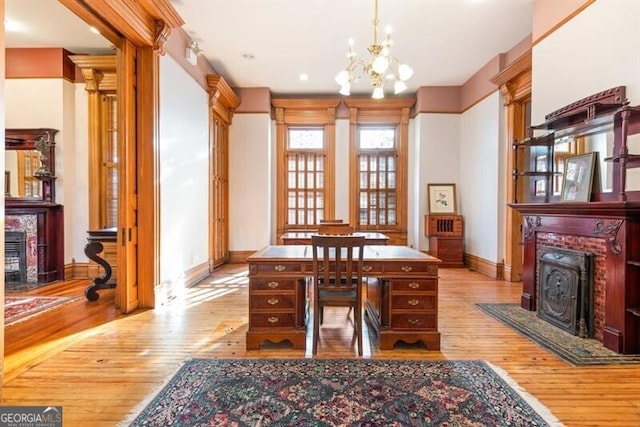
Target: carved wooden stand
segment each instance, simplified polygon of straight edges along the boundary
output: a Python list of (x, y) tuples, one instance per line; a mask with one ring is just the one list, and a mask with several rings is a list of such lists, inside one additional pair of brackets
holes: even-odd
[(111, 265), (99, 255), (104, 249), (102, 242), (116, 242), (116, 230), (112, 228), (93, 231), (89, 231), (88, 243), (85, 245), (84, 251), (88, 258), (102, 266), (104, 270), (104, 276), (93, 278), (94, 284), (89, 286), (85, 289), (85, 296), (90, 301), (96, 301), (99, 297), (98, 290), (107, 289), (112, 289), (116, 287), (116, 281), (110, 281), (112, 273)]

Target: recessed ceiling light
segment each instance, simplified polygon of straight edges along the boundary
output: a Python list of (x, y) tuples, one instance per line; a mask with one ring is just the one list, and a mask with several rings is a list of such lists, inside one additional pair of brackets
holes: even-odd
[(246, 53), (241, 56), (244, 58), (250, 60), (254, 59), (254, 55), (249, 53)]
[(89, 28), (92, 33), (96, 34), (100, 34), (99, 30), (96, 28), (92, 26), (89, 27)]
[(301, 73), (299, 77), (300, 80), (302, 81), (306, 81), (310, 78), (309, 77), (307, 73)]

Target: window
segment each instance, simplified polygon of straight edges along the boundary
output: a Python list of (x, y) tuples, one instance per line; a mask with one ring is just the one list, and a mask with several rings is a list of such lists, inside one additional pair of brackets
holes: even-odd
[(288, 144), (286, 156), (287, 160), (287, 226), (294, 228), (306, 228), (310, 225), (314, 227), (324, 218), (325, 192), (324, 178), (325, 174), (325, 159), (324, 128), (289, 128), (288, 137)]
[(102, 106), (101, 110), (103, 115), (101, 122), (103, 126), (102, 132), (100, 168), (101, 172), (101, 184), (99, 190), (100, 193), (99, 198), (101, 206), (100, 213), (100, 228), (104, 228), (117, 227), (118, 176), (117, 129), (116, 94), (104, 94), (102, 97)]
[(407, 245), (407, 219), (408, 201), (407, 197), (408, 177), (408, 128), (410, 108), (415, 103), (414, 99), (404, 98), (377, 100), (351, 98), (344, 101), (349, 110), (350, 130), (350, 210), (349, 221), (358, 231), (377, 230), (389, 236), (391, 244)]
[(358, 185), (359, 225), (364, 226), (397, 226), (397, 191), (396, 184), (397, 164), (396, 160), (397, 156), (395, 138), (395, 127), (360, 127), (358, 142), (358, 172), (359, 176)]
[(320, 221), (325, 218), (333, 218), (335, 210), (335, 183), (334, 162), (335, 140), (335, 111), (340, 102), (340, 99), (273, 99), (272, 104), (274, 108), (276, 121), (277, 167), (276, 211), (277, 237), (291, 230), (316, 229)]

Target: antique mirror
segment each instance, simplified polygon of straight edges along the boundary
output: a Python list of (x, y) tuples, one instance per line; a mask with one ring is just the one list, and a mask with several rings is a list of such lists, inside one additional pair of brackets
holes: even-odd
[(8, 204), (14, 201), (55, 202), (55, 134), (59, 131), (49, 128), (36, 128), (32, 129), (5, 129), (5, 199)]

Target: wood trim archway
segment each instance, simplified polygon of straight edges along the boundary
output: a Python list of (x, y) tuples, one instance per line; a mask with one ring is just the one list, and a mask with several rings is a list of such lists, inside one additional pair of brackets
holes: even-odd
[(59, 1), (86, 22), (95, 27), (117, 47), (118, 99), (119, 192), (118, 235), (118, 272), (117, 303), (124, 314), (139, 307), (152, 309), (155, 304), (154, 288), (159, 279), (159, 245), (158, 128), (158, 55), (164, 54), (164, 46), (172, 30), (185, 24), (168, 0), (114, 0), (107, 2), (100, 0), (61, 0)]
[[(525, 106), (531, 99), (532, 69), (532, 51), (528, 50), (505, 69), (490, 79), (492, 83), (498, 85), (503, 97), (507, 121), (506, 126), (506, 142), (507, 164), (505, 181), (506, 185), (505, 192), (507, 201), (512, 202), (517, 195), (519, 200), (523, 190), (521, 185), (516, 188), (511, 174), (513, 170), (522, 169), (520, 165), (513, 165), (512, 146), (514, 141), (522, 139), (526, 136), (526, 111)], [(504, 276), (505, 280), (514, 282), (522, 280), (522, 218), (520, 213), (505, 205), (506, 213), (506, 219)], [(522, 179), (517, 182), (522, 183)]]

